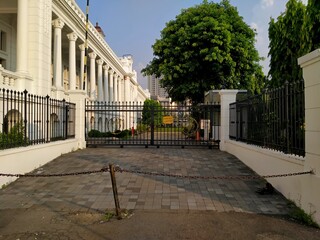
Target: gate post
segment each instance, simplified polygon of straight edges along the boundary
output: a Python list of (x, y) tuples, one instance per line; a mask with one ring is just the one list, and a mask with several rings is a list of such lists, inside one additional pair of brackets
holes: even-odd
[(69, 92), (70, 102), (74, 103), (76, 104), (75, 117), (75, 138), (77, 139), (78, 143), (78, 149), (82, 149), (86, 147), (85, 136), (85, 100), (87, 96), (86, 92), (82, 90), (70, 90)]
[(109, 164), (110, 173), (112, 185), (113, 192), (115, 205), (116, 214), (119, 219), (120, 216), (120, 205), (118, 195), (116, 182), (115, 173), (115, 168), (113, 164)]
[(236, 102), (236, 96), (238, 92), (238, 90), (223, 90), (219, 91), (220, 96), (221, 108), (221, 121), (220, 119), (221, 125), (220, 144), (220, 150), (225, 151), (226, 151), (226, 145), (225, 141), (230, 139), (229, 138), (229, 123), (230, 111), (229, 113), (230, 103)]
[(298, 63), (303, 70), (303, 74), (305, 89), (305, 123), (300, 127), (305, 128), (305, 161), (303, 161), (304, 166), (304, 170), (309, 171), (311, 168), (314, 172), (314, 175), (302, 177), (299, 183), (295, 182), (295, 186), (301, 186), (301, 191), (296, 195), (301, 197), (296, 200), (307, 213), (311, 213), (311, 215), (316, 222), (320, 225), (320, 193), (318, 189), (320, 182), (320, 163), (319, 165), (320, 153), (319, 143), (320, 135), (320, 125), (319, 121), (320, 117), (320, 97), (319, 93), (320, 89), (320, 81), (319, 77), (320, 73), (320, 49), (318, 49), (298, 59)]

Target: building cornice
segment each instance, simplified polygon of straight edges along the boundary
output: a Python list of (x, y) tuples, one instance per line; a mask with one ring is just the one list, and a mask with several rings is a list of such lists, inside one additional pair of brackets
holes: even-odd
[[(77, 34), (82, 41), (84, 41), (86, 28), (86, 19), (85, 15), (77, 4), (72, 0), (53, 0), (53, 4), (52, 8), (55, 13)], [(95, 28), (91, 22), (89, 22), (88, 27), (88, 46), (95, 52), (112, 68), (120, 72), (121, 75), (127, 75), (127, 73), (124, 69), (117, 55), (113, 51), (107, 43), (98, 32)]]

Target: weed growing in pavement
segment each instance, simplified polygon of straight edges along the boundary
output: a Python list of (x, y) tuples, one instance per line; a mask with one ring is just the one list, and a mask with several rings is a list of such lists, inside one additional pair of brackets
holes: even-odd
[(8, 183), (4, 184), (3, 183), (0, 189), (4, 189), (10, 184)]
[(103, 220), (108, 222), (109, 221), (115, 216), (115, 213), (110, 211), (106, 211), (106, 212), (103, 216)]
[[(118, 216), (117, 217), (118, 220), (125, 219), (125, 218), (129, 218), (133, 215), (133, 211), (132, 210), (122, 209), (120, 211), (120, 215)], [(116, 216), (116, 213), (112, 211), (106, 210), (105, 214), (103, 216), (103, 221), (107, 222), (111, 220), (112, 218)]]
[(313, 216), (315, 212), (311, 213), (307, 213), (302, 209), (296, 205), (293, 201), (289, 201), (289, 203), (288, 204), (291, 210), (289, 214), (289, 217), (294, 220), (298, 222), (307, 226), (318, 228), (320, 228), (320, 226), (313, 220), (312, 216)]

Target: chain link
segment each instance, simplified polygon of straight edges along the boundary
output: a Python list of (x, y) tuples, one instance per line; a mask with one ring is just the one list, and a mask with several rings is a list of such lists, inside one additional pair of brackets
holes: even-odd
[(7, 177), (28, 177), (32, 178), (37, 177), (57, 177), (72, 176), (83, 175), (87, 175), (97, 173), (108, 172), (110, 171), (109, 167), (105, 167), (99, 170), (86, 171), (78, 172), (65, 173), (55, 174), (12, 174), (0, 173), (0, 176)]
[(161, 172), (151, 172), (136, 170), (131, 170), (120, 168), (119, 166), (115, 166), (115, 171), (118, 172), (123, 173), (121, 172), (129, 173), (145, 175), (152, 176), (161, 176), (177, 178), (192, 179), (200, 179), (207, 180), (211, 179), (220, 180), (251, 180), (265, 178), (263, 179), (269, 178), (284, 177), (302, 175), (309, 174), (313, 174), (313, 172), (312, 171), (300, 172), (281, 174), (269, 175), (261, 175), (263, 176), (255, 175), (242, 175), (222, 176), (194, 176), (196, 175), (191, 176), (185, 175), (173, 174)]
[[(313, 174), (313, 171), (298, 172), (282, 174), (266, 175), (258, 176), (260, 175), (242, 175), (220, 176), (204, 176), (190, 175), (192, 176), (187, 175), (173, 174), (161, 172), (152, 172), (137, 170), (131, 170), (122, 168), (118, 166), (115, 166), (115, 172), (138, 174), (152, 176), (158, 176), (178, 178), (189, 179), (197, 179), (208, 180), (212, 179), (219, 180), (252, 180), (264, 178), (264, 179), (269, 178), (287, 177), (294, 176), (310, 174)], [(86, 175), (105, 172), (109, 172), (110, 171), (109, 167), (105, 167), (99, 170), (88, 171), (76, 172), (56, 174), (12, 174), (0, 173), (0, 176), (5, 177), (60, 177), (69, 176)]]

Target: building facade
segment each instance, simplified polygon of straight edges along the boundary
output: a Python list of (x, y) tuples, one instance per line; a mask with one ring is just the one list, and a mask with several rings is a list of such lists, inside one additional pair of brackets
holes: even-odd
[(132, 67), (133, 60), (131, 55), (119, 58), (108, 45), (98, 27), (88, 23), (88, 43), (87, 70), (85, 75), (85, 46), (86, 16), (74, 0), (0, 0), (0, 87), (20, 91), (26, 90), (31, 93), (43, 96), (48, 95), (53, 98), (68, 100), (70, 92), (79, 91), (84, 91), (90, 99), (94, 100), (115, 102), (126, 101), (143, 101), (149, 97), (147, 92), (140, 86), (137, 80), (137, 74)]
[[(99, 123), (101, 118), (103, 123), (110, 121), (110, 114), (99, 115), (95, 114), (86, 119), (86, 102), (100, 101), (116, 104), (124, 102), (142, 102), (151, 95), (138, 84), (137, 73), (132, 69), (133, 59), (130, 55), (118, 57), (109, 46), (103, 35), (103, 31), (89, 22), (88, 27), (86, 23), (86, 16), (74, 0), (0, 0), (0, 150), (1, 168), (3, 172), (26, 173), (48, 162), (62, 154), (86, 147), (85, 134), (84, 128), (89, 125), (92, 120)], [(17, 178), (0, 177), (0, 186)], [(133, 121), (125, 115), (115, 116), (125, 122)]]
[(156, 77), (153, 75), (149, 75), (148, 78), (148, 86), (150, 93), (151, 96), (163, 99), (166, 98), (168, 98), (168, 95), (166, 91), (162, 86), (161, 88), (160, 81), (161, 79)]

